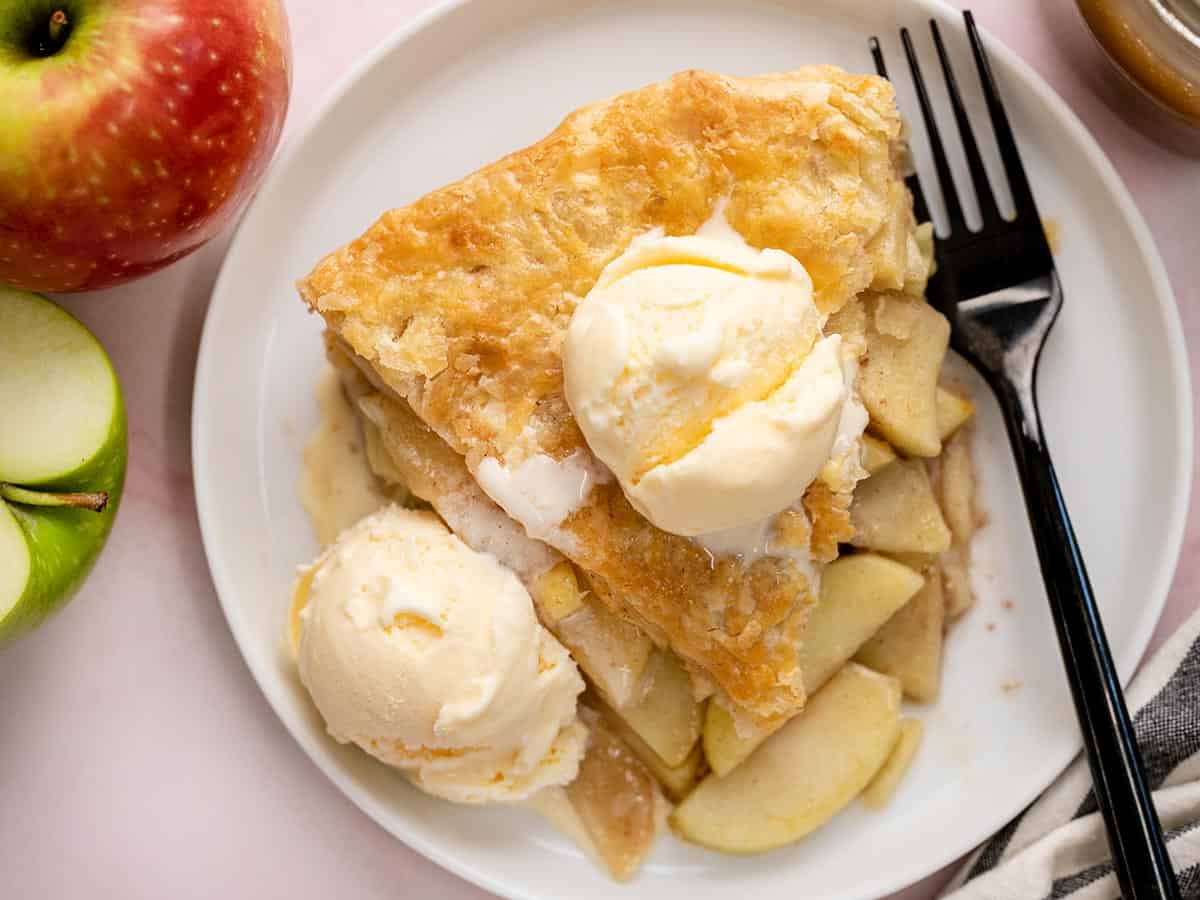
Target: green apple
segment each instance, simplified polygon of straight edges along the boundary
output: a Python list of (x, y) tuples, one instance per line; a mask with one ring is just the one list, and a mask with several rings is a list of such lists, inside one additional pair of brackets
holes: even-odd
[(31, 629), (68, 599), (83, 581), (104, 544), (113, 523), (125, 474), (127, 450), (126, 421), (120, 386), (105, 351), (92, 334), (72, 316), (42, 296), (0, 287), (0, 646)]

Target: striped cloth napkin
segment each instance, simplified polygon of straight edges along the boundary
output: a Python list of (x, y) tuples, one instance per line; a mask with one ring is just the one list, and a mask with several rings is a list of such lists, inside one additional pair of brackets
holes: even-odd
[[(1119, 895), (1101, 819), (1093, 796), (1087, 762), (1080, 756), (1042, 796), (971, 856), (943, 895), (946, 900), (1113, 900)], [(1185, 899), (1200, 900), (1200, 615), (1197, 611), (1143, 667), (1126, 692), (1159, 816), (1167, 833), (1169, 850)]]

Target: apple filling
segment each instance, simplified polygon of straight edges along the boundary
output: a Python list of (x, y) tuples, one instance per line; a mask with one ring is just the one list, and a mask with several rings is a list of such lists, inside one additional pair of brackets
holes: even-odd
[[(970, 546), (977, 524), (970, 446), (972, 403), (945, 375), (950, 326), (922, 297), (931, 264), (931, 224), (917, 224), (897, 165), (901, 126), (888, 83), (824, 66), (755, 80), (694, 72), (588, 107), (544, 140), (378, 221), (366, 234), (325, 258), (299, 286), (306, 303), (326, 320), (326, 347), (362, 433), (353, 465), (375, 478), (359, 496), (422, 500), (470, 548), (493, 555), (525, 584), (541, 623), (565, 648), (588, 682), (581, 701), (593, 741), (575, 780), (560, 789), (556, 813), (617, 878), (628, 878), (647, 856), (665, 818), (682, 839), (726, 853), (761, 853), (801, 840), (860, 797), (875, 808), (904, 793), (903, 774), (920, 757), (921, 725), (900, 704), (937, 701), (946, 626), (971, 608)], [(710, 538), (766, 523), (773, 547), (758, 539), (717, 546)], [(737, 240), (725, 245), (703, 239), (715, 206)], [(777, 141), (782, 115), (811, 140)]]

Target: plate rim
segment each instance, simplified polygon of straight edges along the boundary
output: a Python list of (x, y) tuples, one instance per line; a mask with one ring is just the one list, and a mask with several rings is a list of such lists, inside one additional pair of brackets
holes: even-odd
[[(245, 632), (234, 609), (235, 580), (227, 577), (216, 550), (215, 513), (207, 499), (208, 463), (202, 440), (213, 424), (208, 421), (210, 372), (215, 365), (213, 320), (233, 271), (230, 261), (244, 232), (311, 135), (316, 132), (349, 92), (369, 72), (446, 16), (487, 0), (440, 0), (391, 32), (328, 87), (303, 123), (285, 139), (258, 190), (237, 223), (214, 283), (201, 332), (193, 385), (190, 447), (193, 466), (193, 493), (206, 561), (218, 600), (244, 665), (280, 723), (318, 769), (375, 824), (415, 852), (457, 876), (491, 893), (514, 900), (543, 900), (536, 894), (498, 879), (492, 873), (409, 830), (395, 827), (394, 817), (370, 791), (359, 787), (322, 753), (310, 735), (293, 727), (282, 711), (283, 691), (274, 689), (265, 662), (245, 649), (253, 639)], [(1130, 637), (1128, 648), (1116, 661), (1122, 687), (1132, 679), (1164, 610), (1181, 554), (1193, 484), (1194, 454), (1194, 409), (1189, 362), (1177, 300), (1156, 243), (1133, 197), (1100, 144), (1058, 92), (1014, 50), (981, 28), (989, 54), (1002, 59), (1080, 144), (1134, 236), (1135, 252), (1144, 262), (1164, 326), (1172, 380), (1178, 392), (1173, 412), (1179, 425), (1175, 454), (1183, 471), (1176, 474), (1179, 488), (1166, 523), (1168, 540), (1159, 574), (1147, 592), (1153, 611)], [(1078, 737), (1065, 760), (1050, 759), (1034, 791), (1016, 798), (992, 826), (969, 834), (970, 841), (955, 841), (957, 850), (893, 869), (844, 895), (846, 900), (905, 889), (951, 863), (988, 838), (1051, 785), (1083, 748)], [(905, 5), (933, 14), (957, 16), (962, 11), (945, 0), (901, 0)]]

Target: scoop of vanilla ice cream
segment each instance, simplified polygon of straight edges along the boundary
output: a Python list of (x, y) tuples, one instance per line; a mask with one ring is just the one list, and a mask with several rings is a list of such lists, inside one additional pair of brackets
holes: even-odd
[(809, 274), (795, 258), (777, 249), (756, 250), (729, 229), (682, 237), (667, 237), (657, 230), (634, 240), (626, 252), (609, 264), (574, 313), (563, 346), (565, 396), (590, 448), (615, 474), (632, 504), (655, 525), (671, 533), (690, 536), (740, 527), (775, 514), (797, 500), (828, 463), (849, 394), (840, 336), (824, 336)]
[(460, 803), (517, 802), (546, 786), (564, 784), (574, 779), (588, 738), (585, 726), (577, 718), (577, 697), (585, 688), (575, 664), (558, 640), (538, 623), (530, 596), (516, 576), (489, 555), (470, 550), (432, 514), (390, 506), (368, 516), (343, 533), (298, 579), (299, 630), (298, 659), (300, 676), (335, 740), (354, 743), (405, 772), (416, 785), (432, 794)]

